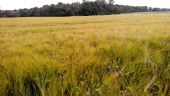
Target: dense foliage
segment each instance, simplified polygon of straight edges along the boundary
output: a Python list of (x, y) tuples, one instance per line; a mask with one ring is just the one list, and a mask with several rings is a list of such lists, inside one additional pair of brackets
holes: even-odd
[(69, 4), (59, 3), (55, 5), (56, 4), (46, 5), (45, 5), (39, 8), (37, 7), (32, 8), (28, 9), (24, 8), (25, 9), (13, 10), (0, 10), (0, 17), (23, 17), (40, 16), (81, 16), (98, 15), (103, 15), (118, 14), (122, 13), (139, 12), (156, 11), (170, 11), (170, 9), (150, 8), (152, 7), (148, 8), (147, 6), (137, 6), (119, 5), (114, 5), (114, 0), (109, 0), (109, 2), (107, 2), (104, 0), (97, 0), (93, 2), (92, 1), (88, 2), (88, 0), (83, 0), (83, 3), (75, 3)]

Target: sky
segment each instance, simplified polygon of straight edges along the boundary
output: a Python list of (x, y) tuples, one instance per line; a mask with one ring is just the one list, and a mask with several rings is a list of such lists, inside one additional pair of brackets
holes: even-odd
[[(24, 8), (39, 7), (40, 7), (47, 4), (49, 5), (52, 4), (57, 4), (59, 2), (67, 3), (76, 2), (76, 1), (80, 2), (83, 0), (0, 0), (0, 9), (5, 10), (7, 10), (5, 9), (10, 10)], [(170, 8), (170, 0), (115, 0), (115, 3), (118, 4), (126, 5), (141, 6), (157, 7), (162, 8)], [(93, 0), (92, 0), (90, 1), (95, 1)]]

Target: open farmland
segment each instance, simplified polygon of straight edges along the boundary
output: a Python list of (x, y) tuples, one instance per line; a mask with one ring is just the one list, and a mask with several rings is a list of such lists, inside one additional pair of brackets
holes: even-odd
[(30, 94), (32, 96), (165, 96), (170, 95), (170, 13), (135, 13), (131, 14), (127, 14), (108, 16), (67, 17), (37, 17), (15, 18), (0, 18), (0, 96), (26, 96)]

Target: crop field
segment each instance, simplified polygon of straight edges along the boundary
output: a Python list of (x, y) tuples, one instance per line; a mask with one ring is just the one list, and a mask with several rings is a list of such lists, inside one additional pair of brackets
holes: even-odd
[(133, 13), (131, 14), (126, 14), (105, 16), (69, 17), (35, 17), (13, 18), (0, 18), (0, 96), (166, 96), (170, 95), (170, 13)]

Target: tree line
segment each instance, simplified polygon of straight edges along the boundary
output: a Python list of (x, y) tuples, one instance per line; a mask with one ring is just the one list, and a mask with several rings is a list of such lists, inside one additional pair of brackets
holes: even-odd
[(31, 17), (38, 16), (36, 17), (45, 16), (81, 16), (98, 15), (105, 15), (118, 14), (123, 13), (140, 12), (148, 12), (152, 11), (156, 12), (161, 11), (170, 11), (170, 9), (162, 8), (153, 8), (145, 6), (134, 6), (122, 5), (118, 5), (114, 4), (114, 0), (109, 0), (109, 2), (107, 2), (104, 0), (99, 0), (93, 1), (83, 0), (83, 3), (77, 3), (67, 4), (61, 3), (61, 2), (57, 4), (45, 5), (39, 8), (37, 7), (32, 8), (28, 9), (27, 8), (16, 10), (0, 10), (0, 17)]

